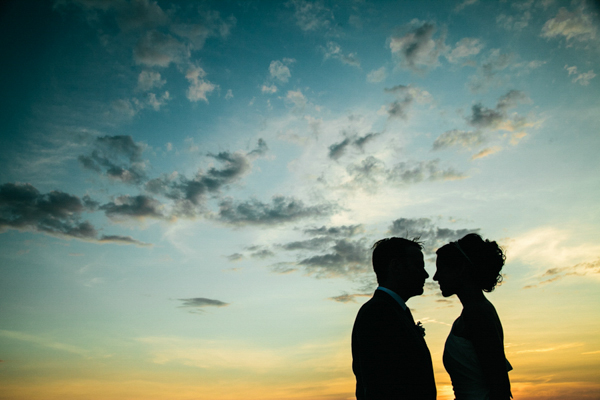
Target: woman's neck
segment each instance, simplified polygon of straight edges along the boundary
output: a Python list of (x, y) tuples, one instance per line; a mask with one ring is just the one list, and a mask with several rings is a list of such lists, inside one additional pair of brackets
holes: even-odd
[(457, 295), (463, 306), (463, 307), (467, 305), (483, 301), (485, 297), (482, 290), (474, 287), (465, 287), (457, 293)]

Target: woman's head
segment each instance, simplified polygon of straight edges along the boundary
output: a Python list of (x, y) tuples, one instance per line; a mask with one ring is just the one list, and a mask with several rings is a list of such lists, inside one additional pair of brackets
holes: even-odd
[(486, 292), (491, 292), (502, 279), (500, 272), (505, 262), (505, 256), (502, 250), (495, 241), (484, 240), (477, 234), (472, 233), (467, 235), (455, 242), (448, 243), (437, 250), (436, 273), (433, 279), (439, 281), (443, 296), (448, 296), (455, 294), (458, 289), (467, 279), (478, 288)]

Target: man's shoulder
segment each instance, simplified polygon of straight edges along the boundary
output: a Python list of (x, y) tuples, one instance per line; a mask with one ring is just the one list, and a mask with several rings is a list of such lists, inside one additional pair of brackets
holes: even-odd
[[(378, 318), (391, 316), (393, 314), (397, 314), (400, 307), (393, 299), (383, 292), (379, 293), (376, 292), (372, 298), (362, 305), (357, 314), (357, 320)], [(390, 298), (386, 298), (387, 295)]]

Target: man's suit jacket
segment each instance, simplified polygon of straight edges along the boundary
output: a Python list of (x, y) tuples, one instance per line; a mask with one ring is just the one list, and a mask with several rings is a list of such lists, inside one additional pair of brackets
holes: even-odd
[(358, 400), (436, 399), (436, 391), (431, 356), (424, 339), (407, 312), (388, 294), (377, 289), (372, 298), (361, 307), (356, 318), (352, 334), (353, 371), (357, 378), (356, 395)]

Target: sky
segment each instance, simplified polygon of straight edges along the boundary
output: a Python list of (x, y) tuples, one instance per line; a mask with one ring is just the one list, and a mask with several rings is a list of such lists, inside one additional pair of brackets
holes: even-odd
[(423, 296), (408, 300), (414, 316), (423, 323), (433, 361), (439, 399), (453, 399), (450, 380), (441, 363), (444, 341), (461, 310), (457, 297), (443, 298), (434, 280), (436, 248), (472, 232), (499, 243), (507, 253), (503, 284), (487, 295), (503, 321), (507, 357), (514, 368), (509, 374), (515, 399), (600, 399), (600, 156), (600, 9), (592, 1), (372, 1), (226, 1), (58, 0), (3, 2), (0, 8), (0, 103), (0, 399), (80, 399), (341, 400), (354, 398), (355, 381), (351, 369), (350, 336), (356, 312), (377, 287), (370, 263), (370, 248), (375, 241), (388, 236), (421, 237), (429, 276)]

